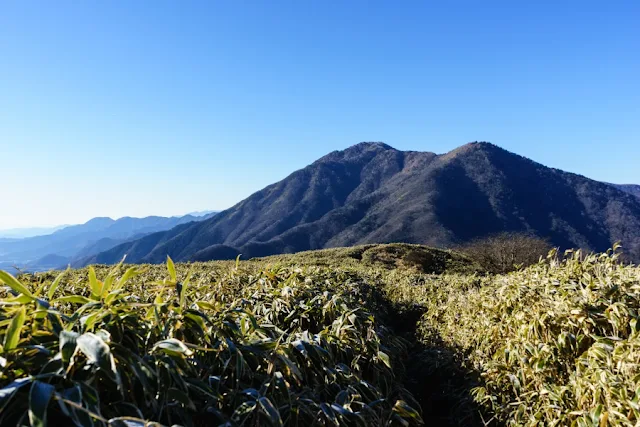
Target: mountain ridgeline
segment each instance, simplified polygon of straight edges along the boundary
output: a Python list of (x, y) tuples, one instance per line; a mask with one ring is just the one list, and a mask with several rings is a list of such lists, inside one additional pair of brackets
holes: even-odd
[(168, 230), (182, 224), (190, 223), (211, 217), (213, 213), (201, 217), (190, 215), (175, 217), (167, 217), (153, 216), (141, 218), (124, 217), (116, 220), (104, 217), (95, 218), (83, 224), (65, 227), (50, 234), (20, 239), (0, 239), (0, 268), (6, 269), (16, 266), (21, 269), (32, 271), (45, 270), (64, 267), (68, 264), (81, 264), (86, 258), (128, 241), (140, 238), (151, 233)]
[(611, 184), (613, 185), (617, 188), (628, 193), (633, 195), (637, 197), (640, 197), (640, 185), (630, 184)]
[(445, 154), (397, 150), (385, 144), (376, 142), (358, 144), (345, 150), (332, 152), (282, 180), (259, 191), (232, 207), (205, 221), (181, 225), (165, 232), (154, 233), (122, 244), (84, 259), (82, 263), (117, 263), (126, 253), (128, 263), (162, 263), (168, 255), (177, 261), (198, 261), (233, 258), (239, 254), (246, 258), (316, 249), (363, 244), (395, 242), (417, 243), (440, 247), (451, 247), (481, 237), (505, 231), (533, 233), (564, 249), (576, 247), (604, 252), (616, 241), (622, 241), (627, 255), (637, 261), (640, 257), (640, 199), (624, 189), (545, 166), (485, 142), (469, 143)]

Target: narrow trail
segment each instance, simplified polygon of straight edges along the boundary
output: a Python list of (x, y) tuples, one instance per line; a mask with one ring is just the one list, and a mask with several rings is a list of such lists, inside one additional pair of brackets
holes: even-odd
[(372, 295), (372, 302), (375, 306), (380, 321), (397, 336), (401, 337), (410, 343), (402, 365), (398, 370), (404, 385), (421, 406), (423, 419), (426, 426), (458, 427), (462, 426), (477, 427), (490, 426), (500, 427), (492, 419), (492, 415), (482, 410), (472, 398), (471, 390), (477, 383), (477, 375), (464, 368), (456, 355), (462, 353), (443, 345), (427, 345), (421, 340), (417, 328), (426, 309), (418, 305), (407, 307), (391, 303), (377, 287), (373, 286), (368, 290)]

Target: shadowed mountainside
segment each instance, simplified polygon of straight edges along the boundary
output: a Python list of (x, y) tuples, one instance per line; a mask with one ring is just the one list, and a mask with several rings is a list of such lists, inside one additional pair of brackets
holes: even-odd
[(610, 184), (621, 190), (633, 195), (637, 197), (640, 197), (640, 185), (630, 184)]
[(166, 232), (154, 233), (87, 258), (82, 263), (116, 263), (126, 254), (128, 262), (163, 262), (168, 254), (177, 261), (220, 259), (229, 259), (240, 253), (246, 258), (316, 249), (374, 243), (401, 242), (443, 247), (459, 244), (484, 236), (504, 231), (533, 233), (562, 248), (577, 247), (604, 252), (614, 241), (622, 241), (627, 252), (634, 260), (640, 258), (640, 199), (613, 186), (560, 170), (549, 168), (489, 143), (479, 142), (467, 144), (445, 154), (397, 150), (384, 143), (359, 143), (345, 150), (332, 152), (286, 178), (255, 193), (231, 208), (203, 222), (179, 226)]

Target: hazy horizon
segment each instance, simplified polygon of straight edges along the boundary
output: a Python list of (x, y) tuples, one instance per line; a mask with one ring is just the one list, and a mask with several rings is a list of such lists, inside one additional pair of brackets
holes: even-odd
[[(210, 210), (194, 211), (186, 213), (174, 215), (155, 215), (153, 214), (141, 216), (126, 215), (118, 217), (103, 216), (92, 217), (77, 223), (69, 223), (46, 225), (36, 225), (24, 227), (20, 227), (0, 228), (0, 238), (2, 238), (5, 233), (25, 230), (52, 230), (54, 231), (71, 226), (84, 224), (89, 221), (96, 218), (109, 218), (115, 221), (125, 218), (134, 218), (138, 219), (155, 216), (162, 217), (181, 217), (189, 215), (196, 216), (203, 216), (210, 213), (221, 211), (222, 210)], [(36, 235), (43, 235), (41, 234), (33, 234)]]
[(560, 4), (461, 1), (453, 4), (402, 3), (353, 1), (348, 4), (257, 2), (247, 5), (193, 1), (178, 3), (164, 0), (156, 2), (79, 3), (66, 1), (49, 4), (7, 3), (0, 10), (0, 48), (4, 54), (0, 75), (0, 147), (5, 183), (3, 197), (11, 207), (0, 211), (0, 229), (78, 224), (99, 216), (173, 216), (200, 210), (223, 210), (328, 153), (364, 141), (383, 141), (397, 149), (444, 153), (471, 141), (487, 141), (546, 165), (611, 183), (640, 184), (640, 141), (640, 59), (638, 55), (640, 2), (624, 1), (613, 4), (571, 1)]

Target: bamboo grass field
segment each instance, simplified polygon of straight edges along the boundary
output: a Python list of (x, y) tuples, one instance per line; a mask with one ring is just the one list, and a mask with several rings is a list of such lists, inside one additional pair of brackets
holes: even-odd
[(1, 271), (0, 314), (0, 425), (191, 426), (326, 425), (343, 426), (390, 425), (635, 426), (640, 420), (640, 321), (640, 268), (622, 263), (617, 247), (605, 254), (551, 253), (536, 264), (502, 275), (487, 273), (462, 254), (414, 245), (370, 245), (238, 261), (144, 265), (91, 266), (83, 269), (13, 276)]

